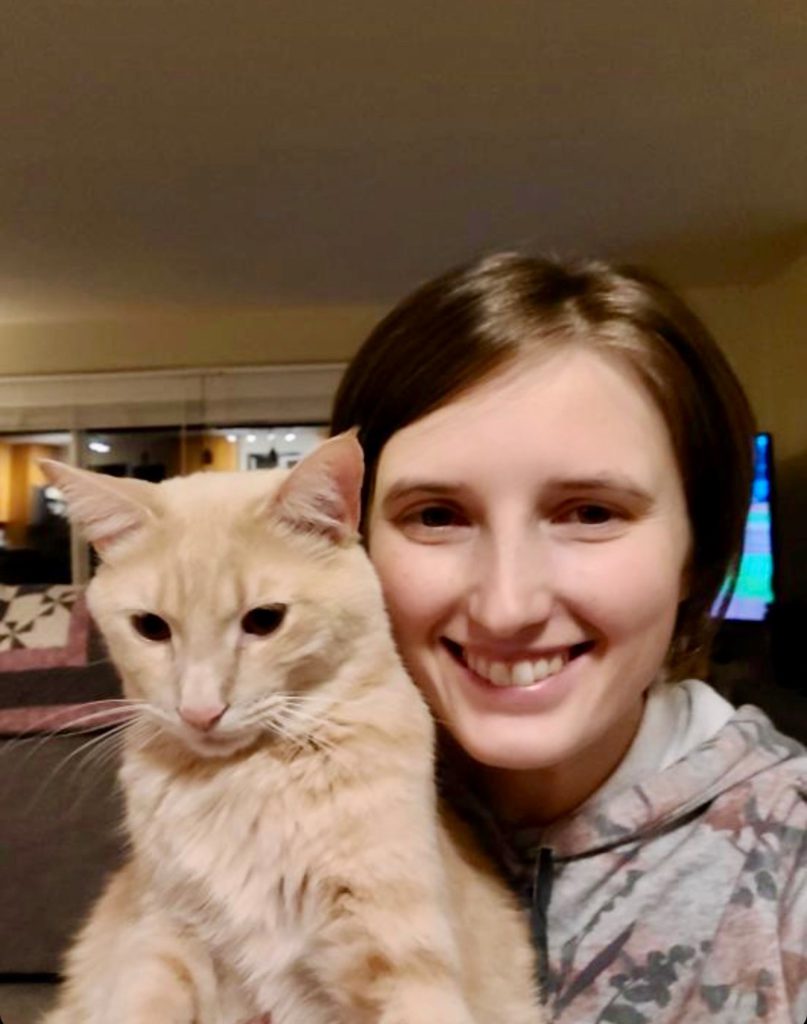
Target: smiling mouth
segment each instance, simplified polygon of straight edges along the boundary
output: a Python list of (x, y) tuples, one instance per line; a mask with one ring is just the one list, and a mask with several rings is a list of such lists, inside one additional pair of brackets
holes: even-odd
[(508, 687), (525, 688), (531, 686), (559, 673), (572, 661), (593, 648), (594, 642), (588, 641), (557, 650), (548, 655), (504, 661), (467, 652), (461, 645), (444, 638), (443, 644), (455, 660), (491, 685), (502, 688)]

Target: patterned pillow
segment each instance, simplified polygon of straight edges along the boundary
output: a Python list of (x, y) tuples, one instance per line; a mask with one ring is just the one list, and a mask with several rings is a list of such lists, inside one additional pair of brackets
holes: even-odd
[(14, 735), (67, 730), (95, 730), (121, 721), (126, 717), (117, 702), (121, 695), (119, 679), (107, 656), (101, 639), (90, 618), (81, 587), (61, 584), (0, 585), (0, 735)]

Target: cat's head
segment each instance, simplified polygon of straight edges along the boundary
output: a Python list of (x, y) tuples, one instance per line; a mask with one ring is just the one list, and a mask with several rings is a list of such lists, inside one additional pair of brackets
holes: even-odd
[(87, 591), (88, 602), (121, 675), (125, 693), (160, 730), (203, 756), (225, 756), (271, 733), (297, 735), (334, 700), (348, 698), (356, 659), (366, 647), (368, 636), (387, 629), (378, 582), (357, 537), (362, 466), (361, 448), (351, 432), (326, 442), (292, 469), (231, 473), (201, 473), (156, 484), (130, 479), (117, 479), (51, 462), (43, 462), (43, 471), (63, 492), (70, 515), (99, 553), (102, 562)]

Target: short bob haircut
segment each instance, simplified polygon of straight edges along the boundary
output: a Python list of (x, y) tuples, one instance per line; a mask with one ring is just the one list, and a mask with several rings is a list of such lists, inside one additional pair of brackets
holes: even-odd
[[(736, 579), (753, 476), (753, 414), (740, 383), (704, 324), (673, 291), (643, 270), (591, 260), (564, 261), (503, 253), (481, 258), (426, 283), (396, 306), (374, 329), (348, 367), (336, 395), (332, 420), (333, 434), (357, 426), (367, 465), (363, 501), (366, 518), (382, 448), (393, 434), (492, 377), (526, 354), (554, 353), (567, 346), (581, 347), (622, 361), (642, 383), (667, 424), (683, 483), (693, 538), (686, 598), (682, 601), (666, 665), (666, 677), (675, 679), (703, 671), (717, 618), (711, 612), (725, 584)], [(728, 605), (727, 591), (720, 609)]]

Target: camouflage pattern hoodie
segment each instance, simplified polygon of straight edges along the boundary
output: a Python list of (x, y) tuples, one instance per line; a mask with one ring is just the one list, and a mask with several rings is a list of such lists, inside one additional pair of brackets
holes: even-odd
[[(636, 779), (637, 757), (631, 757), (634, 778), (630, 782), (621, 770), (576, 813), (542, 830), (505, 830), (465, 792), (464, 808), (482, 829), (529, 910), (538, 955), (541, 987), (551, 1020), (557, 1024), (670, 1024), (689, 1021), (710, 1024), (804, 1024), (807, 1019), (807, 750), (776, 731), (761, 710), (748, 706), (735, 711), (703, 683), (688, 681), (689, 721), (663, 742), (655, 760), (663, 767)], [(635, 743), (643, 746), (645, 762), (656, 738), (643, 725)], [(693, 748), (680, 750), (682, 735), (696, 740)]]

